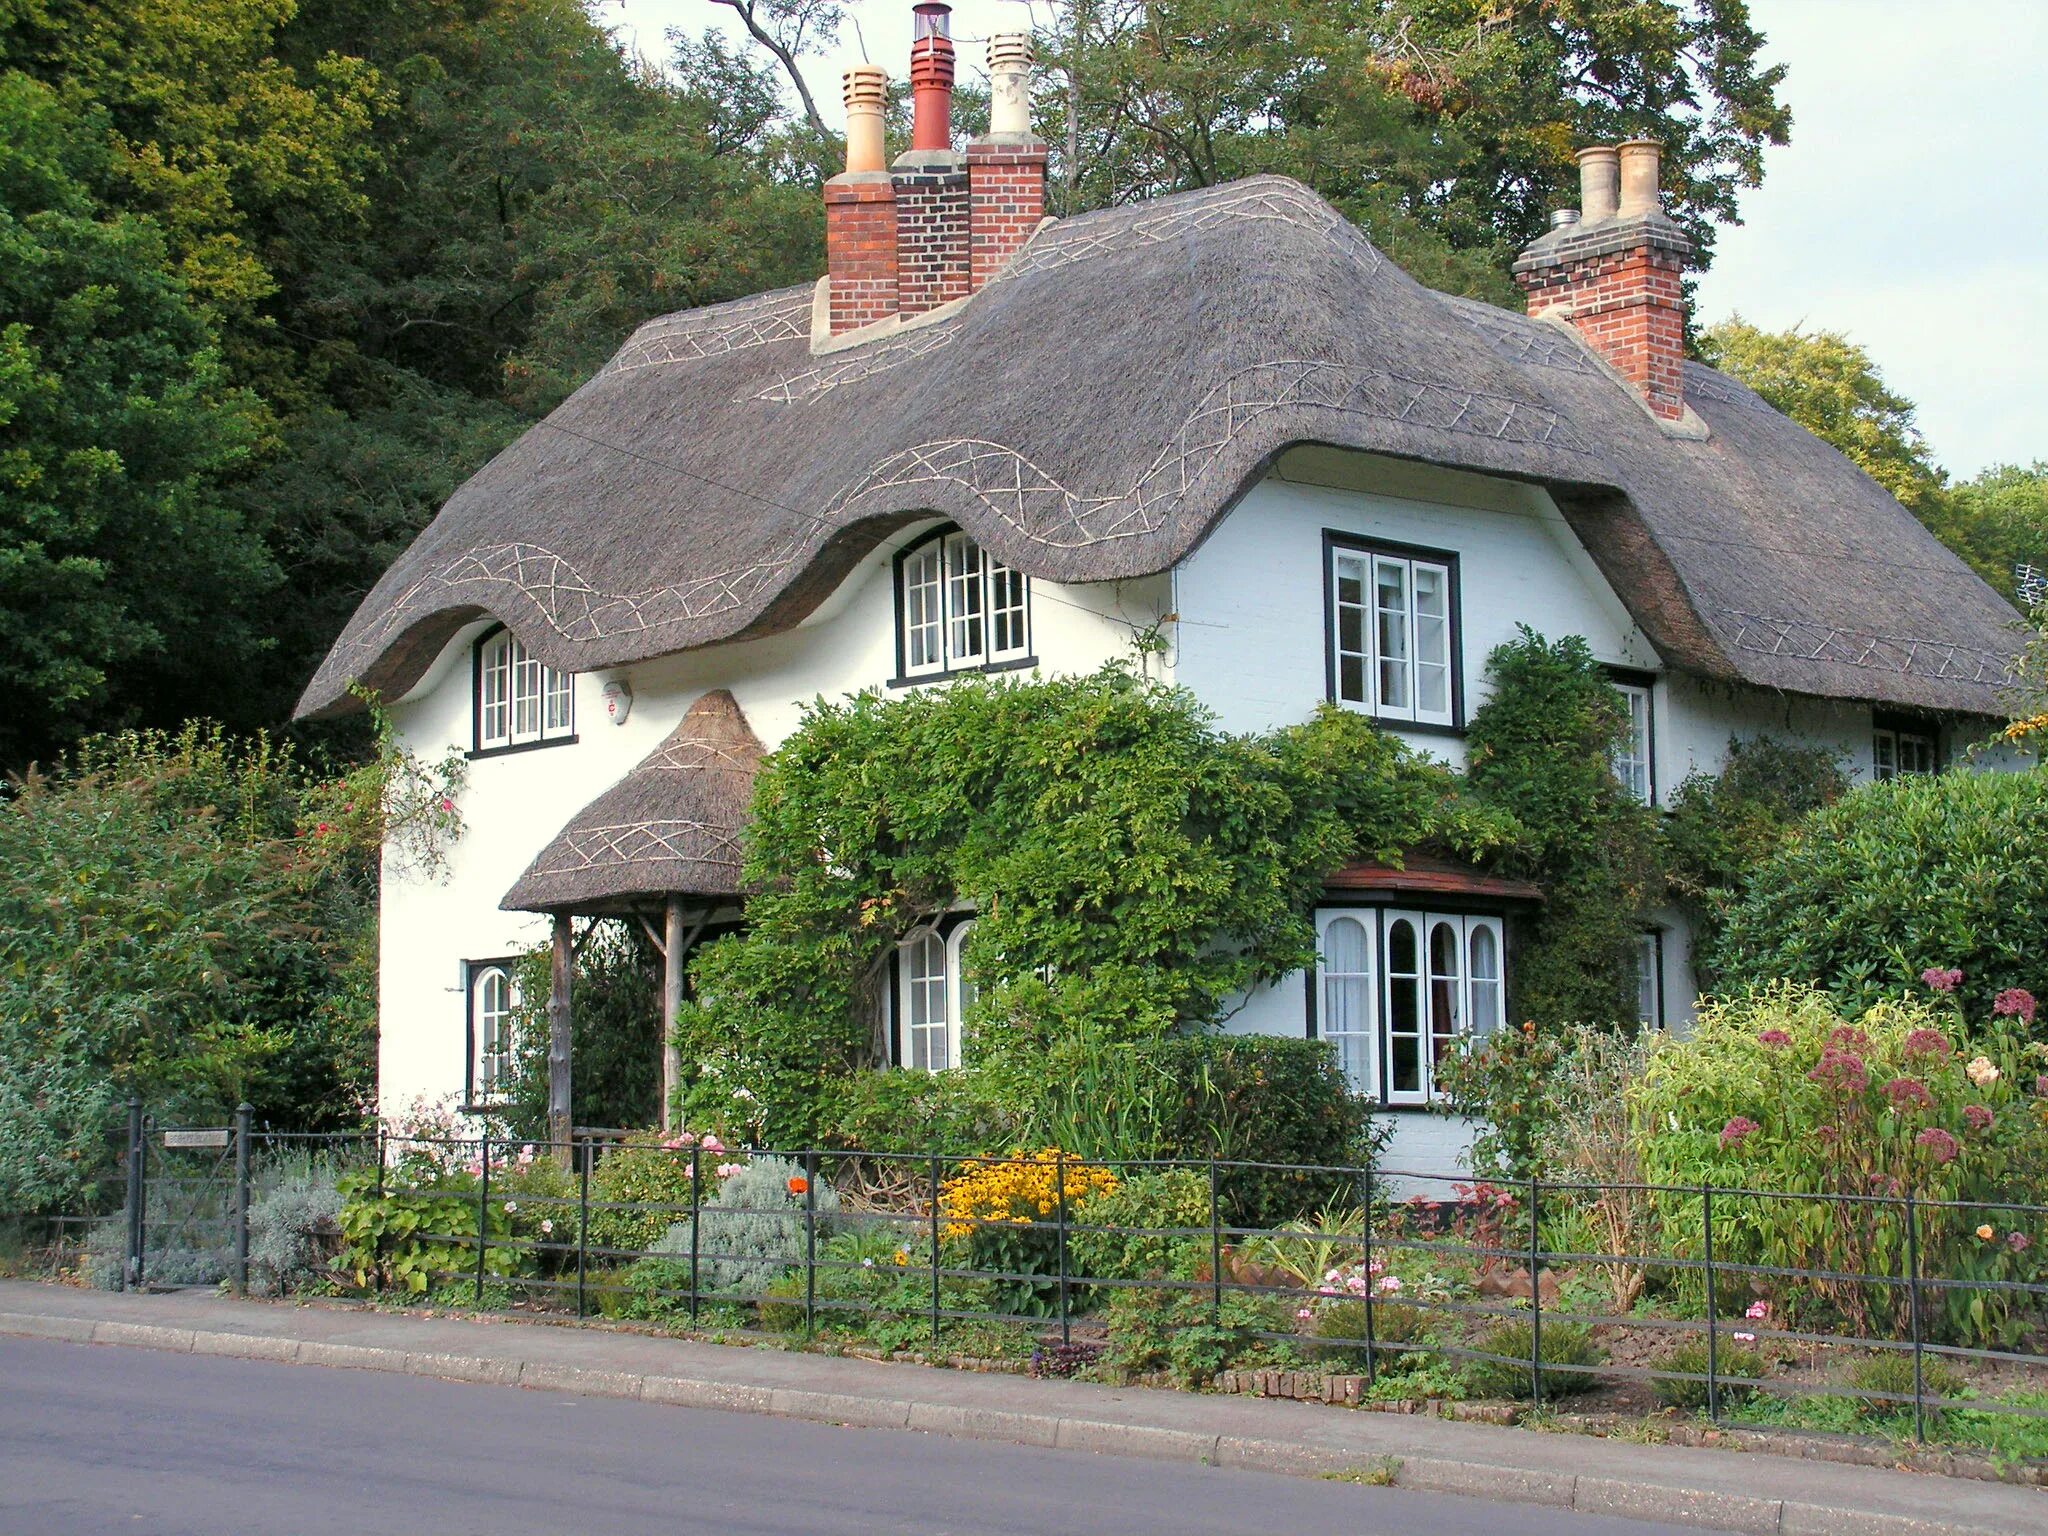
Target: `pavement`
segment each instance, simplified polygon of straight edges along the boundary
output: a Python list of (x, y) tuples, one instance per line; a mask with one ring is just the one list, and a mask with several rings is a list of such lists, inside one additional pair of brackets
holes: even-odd
[(513, 1319), (429, 1316), (339, 1305), (246, 1301), (204, 1292), (113, 1294), (29, 1282), (0, 1282), (0, 1334), (306, 1366), (327, 1366), (884, 1430), (919, 1430), (962, 1439), (1298, 1476), (1390, 1481), (1393, 1487), (1643, 1521), (1776, 1536), (2039, 1536), (2048, 1531), (2048, 1492), (2004, 1484), (1727, 1450), (1653, 1445), (1289, 1402), (988, 1375), (809, 1353), (655, 1337), (594, 1326), (541, 1326)]

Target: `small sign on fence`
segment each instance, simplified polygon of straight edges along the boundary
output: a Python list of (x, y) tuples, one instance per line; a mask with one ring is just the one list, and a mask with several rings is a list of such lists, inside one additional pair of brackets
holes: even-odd
[(230, 1128), (214, 1128), (210, 1129), (193, 1129), (167, 1130), (162, 1133), (162, 1145), (167, 1149), (223, 1149), (229, 1146), (232, 1134)]

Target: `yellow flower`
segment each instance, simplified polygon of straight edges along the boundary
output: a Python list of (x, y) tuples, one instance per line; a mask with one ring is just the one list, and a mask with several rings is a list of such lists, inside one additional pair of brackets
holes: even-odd
[(1989, 1241), (1995, 1236), (1995, 1228), (1990, 1224), (1982, 1224), (1976, 1230), (1976, 1235), (1980, 1240)]

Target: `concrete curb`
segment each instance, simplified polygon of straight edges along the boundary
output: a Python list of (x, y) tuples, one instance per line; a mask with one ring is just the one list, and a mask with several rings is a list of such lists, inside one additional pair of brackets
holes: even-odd
[(1229, 1436), (1040, 1413), (955, 1406), (856, 1394), (776, 1388), (676, 1376), (650, 1376), (540, 1362), (296, 1340), (271, 1334), (197, 1330), (0, 1311), (0, 1335), (146, 1348), (219, 1357), (393, 1372), (476, 1384), (501, 1385), (790, 1418), (855, 1427), (917, 1430), (961, 1438), (1314, 1477), (1371, 1476), (1397, 1487), (1772, 1536), (1987, 1536), (1985, 1528), (1664, 1483), (1634, 1482), (1427, 1456), (1367, 1457), (1280, 1440)]

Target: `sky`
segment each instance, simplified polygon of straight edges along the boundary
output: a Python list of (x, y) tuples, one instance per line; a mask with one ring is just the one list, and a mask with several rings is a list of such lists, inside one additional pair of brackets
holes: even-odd
[[(1838, 330), (1868, 349), (1893, 389), (1919, 404), (1918, 422), (1940, 462), (1961, 478), (1996, 463), (2048, 459), (2048, 274), (2048, 0), (1751, 0), (1752, 20), (1767, 39), (1765, 61), (1789, 66), (1784, 95), (1794, 116), (1791, 145), (1766, 151), (1764, 184), (1741, 197), (1742, 225), (1721, 231), (1715, 264), (1698, 285), (1698, 317), (1705, 324), (1736, 314), (1767, 329)], [(909, 54), (910, 0), (852, 0), (839, 47), (805, 63), (813, 91), (837, 126), (839, 71), (865, 56), (901, 75)], [(714, 27), (743, 38), (727, 9), (704, 0), (605, 0), (598, 13), (650, 58), (663, 58), (665, 29)], [(1029, 26), (1026, 0), (957, 0), (952, 21), (965, 75), (980, 68), (979, 37)]]

